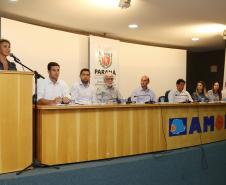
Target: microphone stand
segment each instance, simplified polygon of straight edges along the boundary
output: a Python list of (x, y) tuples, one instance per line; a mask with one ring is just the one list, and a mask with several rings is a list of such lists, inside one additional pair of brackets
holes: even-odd
[(38, 71), (33, 70), (27, 66), (22, 63), (21, 62), (17, 57), (13, 56), (11, 56), (14, 60), (15, 62), (19, 64), (23, 67), (27, 69), (33, 73), (34, 73), (35, 83), (35, 88), (34, 101), (35, 105), (34, 110), (34, 118), (32, 126), (32, 141), (33, 145), (32, 150), (32, 163), (28, 166), (26, 167), (22, 170), (16, 173), (16, 175), (20, 175), (22, 173), (26, 171), (32, 167), (33, 168), (39, 168), (52, 167), (56, 169), (59, 169), (59, 167), (43, 164), (38, 160), (37, 155), (37, 147), (38, 137), (37, 133), (38, 129), (38, 118), (37, 101), (37, 80), (40, 78), (45, 79), (42, 75), (37, 72)]

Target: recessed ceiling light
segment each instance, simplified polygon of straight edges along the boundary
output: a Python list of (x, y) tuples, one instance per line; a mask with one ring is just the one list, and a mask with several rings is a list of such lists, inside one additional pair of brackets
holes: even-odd
[(199, 38), (195, 37), (191, 39), (193, 40), (191, 41), (199, 41)]
[(138, 28), (138, 25), (136, 24), (129, 24), (128, 27), (132, 29), (134, 29)]
[(220, 24), (206, 24), (198, 26), (197, 26), (194, 31), (197, 33), (206, 34), (210, 34), (221, 33), (225, 30), (223, 29), (226, 29), (226, 25)]
[(19, 0), (8, 0), (12, 2), (17, 2)]
[(119, 3), (119, 1), (117, 0), (90, 0), (93, 5), (104, 8), (117, 8)]

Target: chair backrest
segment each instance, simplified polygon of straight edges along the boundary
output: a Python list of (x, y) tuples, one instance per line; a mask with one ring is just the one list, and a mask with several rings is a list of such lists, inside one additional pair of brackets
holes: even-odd
[(126, 104), (128, 104), (132, 103), (131, 98), (132, 97), (128, 97)]
[(167, 90), (165, 93), (165, 102), (169, 102), (168, 95), (171, 90)]
[(165, 96), (161, 96), (158, 98), (158, 102), (165, 102)]
[(33, 94), (32, 97), (32, 103), (35, 104), (35, 94)]

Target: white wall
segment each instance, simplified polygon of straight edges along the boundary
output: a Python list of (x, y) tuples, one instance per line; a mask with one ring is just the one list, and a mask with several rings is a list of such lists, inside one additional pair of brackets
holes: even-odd
[(186, 50), (181, 50), (164, 48), (149, 46), (139, 45), (135, 44), (121, 43), (120, 48), (119, 71), (120, 75), (119, 82), (119, 87), (123, 90), (123, 94), (129, 95), (132, 89), (139, 85), (140, 81), (140, 77), (144, 74), (150, 76), (150, 88), (154, 90), (158, 96), (165, 94), (165, 91), (170, 89), (175, 88), (176, 80), (179, 78), (186, 78)]
[[(2, 18), (1, 21), (1, 37), (9, 39), (11, 42), (11, 52), (19, 58), (25, 64), (36, 70), (47, 77), (47, 64), (52, 61), (58, 62), (61, 66), (61, 78), (71, 85), (74, 81), (78, 79), (78, 75), (81, 68), (88, 67), (88, 45), (87, 36), (79, 35), (46, 28), (42, 27)], [(20, 70), (19, 65), (17, 64), (18, 69)]]
[[(80, 35), (51, 29), (2, 18), (1, 23), (1, 37), (9, 39), (12, 45), (12, 52), (22, 60), (24, 64), (26, 64), (33, 68), (38, 70), (42, 74), (47, 75), (47, 71), (46, 66), (48, 62), (53, 61), (59, 62), (61, 66), (61, 78), (65, 80), (70, 86), (74, 80), (78, 80), (79, 70), (84, 67), (88, 67), (88, 36)], [(158, 96), (163, 95), (166, 90), (171, 89), (175, 87), (175, 81), (179, 78), (186, 78), (186, 50), (181, 50), (164, 48), (125, 43), (121, 42), (119, 50), (119, 87), (121, 92), (124, 97), (128, 97), (133, 89), (139, 86), (140, 78), (143, 74), (149, 75), (151, 79), (150, 86), (156, 93)]]

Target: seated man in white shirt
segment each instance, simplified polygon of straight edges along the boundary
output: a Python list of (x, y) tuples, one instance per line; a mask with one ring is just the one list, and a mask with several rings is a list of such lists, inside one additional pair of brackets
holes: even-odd
[(91, 104), (96, 103), (96, 93), (94, 88), (91, 84), (90, 86), (90, 70), (86, 68), (85, 68), (80, 71), (80, 77), (81, 81), (78, 83), (74, 83), (74, 84), (71, 89), (71, 98), (74, 103), (81, 104)]
[(145, 75), (141, 77), (141, 83), (140, 81), (141, 87), (138, 88), (133, 91), (131, 95), (131, 101), (137, 103), (156, 102), (156, 96), (154, 92), (150, 89), (149, 90), (148, 85), (150, 81), (148, 76)]
[(49, 76), (49, 78), (45, 79), (41, 79), (38, 81), (37, 92), (37, 98), (38, 104), (45, 105), (50, 105), (59, 104), (64, 103), (62, 104), (67, 104), (70, 102), (69, 89), (66, 83), (62, 80), (58, 80), (60, 72), (60, 68), (59, 64), (54, 62), (50, 62), (47, 67)]
[(193, 98), (192, 100), (190, 93), (185, 90), (184, 89), (185, 84), (185, 80), (181, 79), (178, 79), (176, 82), (176, 88), (175, 90), (171, 90), (168, 95), (169, 102), (175, 102), (180, 103), (189, 102), (193, 102)]

